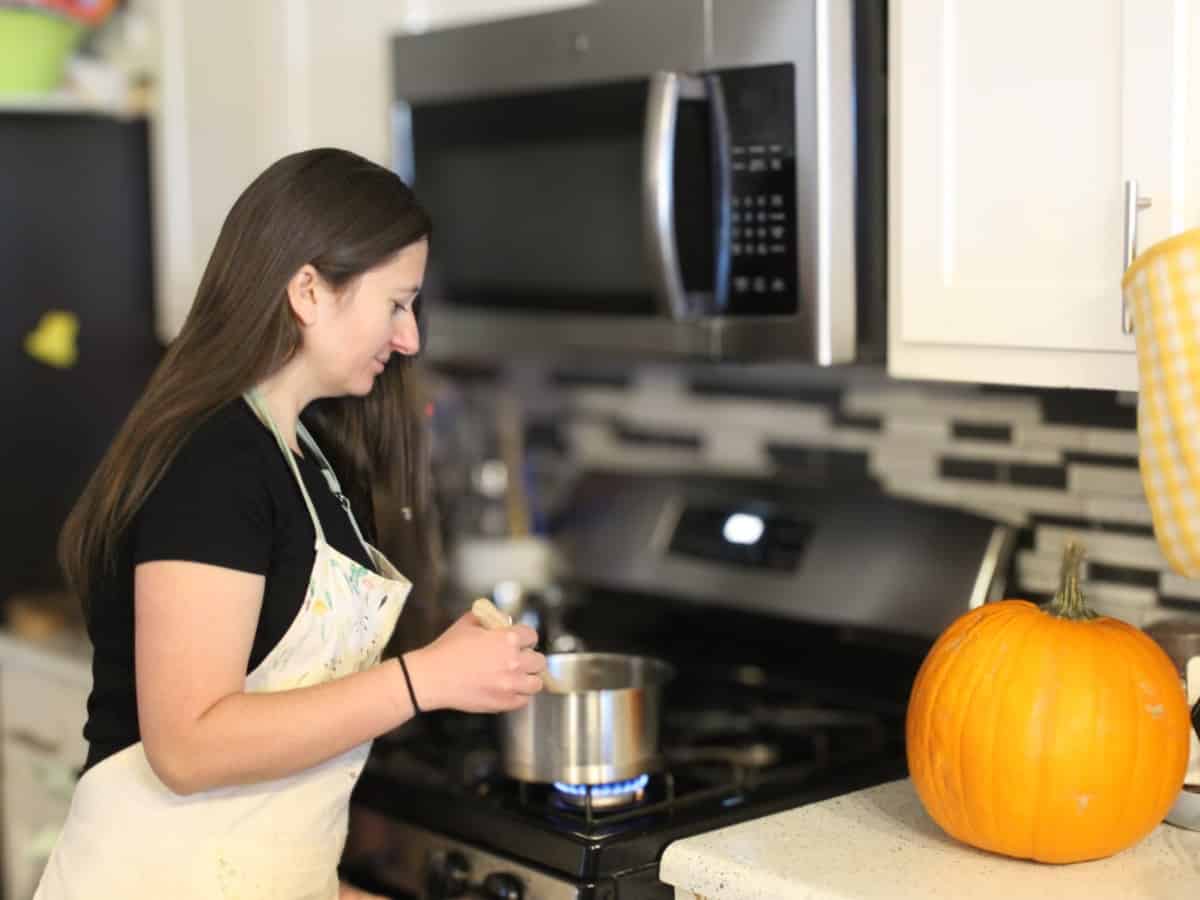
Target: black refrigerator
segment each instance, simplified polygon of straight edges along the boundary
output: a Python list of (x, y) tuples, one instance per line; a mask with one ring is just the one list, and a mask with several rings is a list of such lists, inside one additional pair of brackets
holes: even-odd
[[(0, 350), (0, 473), (4, 477), (0, 519), (0, 603), (16, 592), (54, 591), (62, 586), (54, 546), (64, 518), (161, 356), (163, 349), (154, 332), (152, 241), (148, 133), (147, 121), (89, 114), (0, 112)], [(67, 313), (78, 322), (76, 362), (66, 368), (37, 360), (26, 352), (27, 337), (53, 312)]]

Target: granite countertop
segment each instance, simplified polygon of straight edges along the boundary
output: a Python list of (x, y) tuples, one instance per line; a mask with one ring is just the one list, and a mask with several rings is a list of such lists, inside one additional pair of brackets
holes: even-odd
[(1071, 865), (1049, 865), (1007, 858), (968, 847), (948, 837), (925, 812), (910, 780), (903, 779), (675, 842), (666, 848), (659, 877), (676, 888), (713, 900), (849, 900), (951, 898), (983, 900), (1046, 896), (1061, 900), (1191, 900), (1200, 897), (1200, 833), (1163, 823), (1136, 846), (1106, 859)]

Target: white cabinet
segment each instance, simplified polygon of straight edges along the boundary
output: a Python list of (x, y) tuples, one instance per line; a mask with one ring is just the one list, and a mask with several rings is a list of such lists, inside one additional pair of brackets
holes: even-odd
[(135, 0), (153, 21), (158, 37), (158, 98), (151, 115), (158, 337), (167, 342), (175, 336), (184, 321), (225, 215), (240, 192), (271, 162), (290, 152), (317, 146), (341, 146), (387, 166), (390, 161), (390, 38), (394, 33), (576, 4), (585, 0), (256, 0), (251, 4), (240, 0)]
[(65, 658), (62, 654), (4, 637), (0, 642), (0, 782), (2, 810), (3, 887), (5, 900), (30, 900), (59, 829), (66, 820), (76, 775), (85, 762), (87, 747), (81, 732), (86, 718), (86, 701), (90, 686), (90, 669), (86, 660)]
[(1000, 4), (958, 0), (903, 0), (891, 10), (889, 293), (889, 373), (903, 377), (1136, 390), (1134, 337), (1123, 332), (1121, 294), (1126, 182), (1133, 179), (1152, 205), (1136, 216), (1139, 248), (1200, 223), (1200, 64), (1200, 2), (1194, 0), (1013, 0)]
[(4, 896), (13, 900), (31, 900), (56, 837), (67, 817), (74, 780), (73, 770), (44, 748), (6, 738), (0, 745), (4, 768), (5, 840)]
[(407, 26), (407, 4), (402, 0), (234, 0), (139, 0), (158, 34), (157, 99), (151, 114), (157, 311), (157, 330), (161, 340), (170, 341), (183, 323), (225, 215), (240, 192), (270, 163), (289, 152), (316, 146), (339, 146), (383, 164), (388, 163), (390, 86), (386, 60), (389, 35)]
[(164, 342), (174, 338), (185, 319), (225, 215), (240, 192), (270, 163), (289, 152), (316, 146), (341, 146), (387, 166), (390, 161), (390, 37), (395, 33), (571, 5), (587, 0), (254, 0), (253, 4), (238, 0), (132, 0), (152, 20), (158, 39), (157, 100), (151, 113), (157, 313), (157, 333)]
[(594, 0), (409, 0), (409, 25), (414, 31), (509, 17), (586, 4)]
[[(159, 46), (156, 101), (151, 111), (151, 147), (156, 296), (156, 329), (163, 342), (172, 339), (184, 321), (224, 215), (235, 198), (260, 167), (259, 134), (276, 134), (283, 107), (269, 102), (272, 86), (286, 80), (288, 72), (274, 67), (286, 42), (280, 40), (274, 49), (261, 45), (258, 18), (274, 6), (270, 3), (241, 4), (228, 0), (192, 4), (183, 0), (150, 0), (147, 13), (154, 17)], [(259, 107), (270, 107), (259, 119)], [(256, 69), (261, 65), (265, 81)]]

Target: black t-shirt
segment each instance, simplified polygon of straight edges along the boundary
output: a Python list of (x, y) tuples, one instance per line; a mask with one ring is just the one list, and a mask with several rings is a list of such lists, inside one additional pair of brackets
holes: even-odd
[[(212, 564), (265, 576), (264, 596), (248, 665), (252, 671), (282, 638), (303, 603), (315, 556), (315, 532), (300, 489), (276, 439), (240, 398), (220, 409), (190, 437), (144, 504), (118, 547), (116, 572), (98, 582), (90, 598), (89, 634), (94, 647), (93, 679), (84, 734), (90, 745), (85, 769), (140, 740), (135, 687), (133, 570), (138, 563), (157, 560), (180, 560)], [(326, 542), (365, 566), (372, 567), (344, 509), (339, 504), (312, 453), (294, 456), (324, 530)], [(363, 512), (354, 510), (366, 538), (372, 539)]]

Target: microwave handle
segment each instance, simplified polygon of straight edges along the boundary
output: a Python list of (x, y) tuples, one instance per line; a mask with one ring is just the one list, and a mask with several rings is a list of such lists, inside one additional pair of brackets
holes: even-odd
[(729, 123), (723, 88), (719, 76), (710, 74), (705, 76), (710, 104), (710, 137), (712, 154), (713, 180), (714, 261), (715, 265), (712, 306), (710, 311), (715, 314), (724, 314), (727, 308), (731, 263), (732, 157)]
[[(674, 319), (688, 319), (697, 312), (719, 312), (724, 306), (728, 282), (731, 184), (729, 171), (728, 126), (719, 80), (714, 77), (703, 78), (671, 72), (658, 72), (650, 78), (643, 152), (643, 241), (661, 311)], [(712, 111), (716, 185), (714, 201), (717, 206), (715, 309), (694, 310), (684, 287), (675, 237), (674, 204), (674, 165), (678, 107), (680, 99), (708, 99), (713, 106)]]

